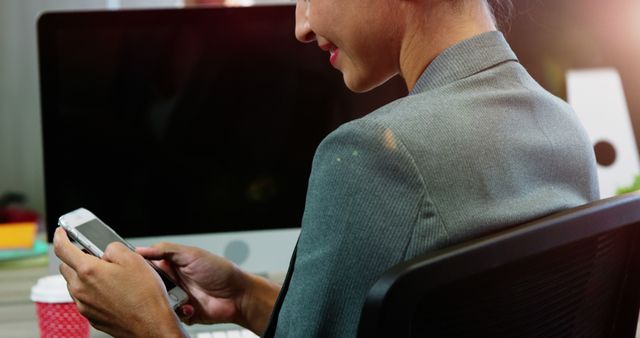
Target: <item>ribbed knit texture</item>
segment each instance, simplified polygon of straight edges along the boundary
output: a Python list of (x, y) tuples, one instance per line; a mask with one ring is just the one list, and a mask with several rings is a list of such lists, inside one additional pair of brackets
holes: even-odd
[(489, 32), (452, 46), (435, 59), (425, 71), (408, 97), (394, 102), (360, 119), (343, 125), (327, 137), (319, 146), (314, 160), (295, 265), (277, 323), (276, 337), (354, 337), (366, 293), (378, 276), (393, 265), (424, 252), (440, 248), (562, 209), (585, 203), (598, 197), (594, 156), (588, 138), (568, 105), (541, 88), (517, 61), (501, 33)]

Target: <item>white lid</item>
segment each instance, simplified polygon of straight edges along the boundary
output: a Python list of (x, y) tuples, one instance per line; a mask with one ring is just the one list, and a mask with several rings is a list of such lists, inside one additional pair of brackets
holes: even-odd
[(68, 303), (73, 302), (67, 288), (67, 284), (62, 275), (54, 275), (45, 277), (39, 279), (36, 284), (31, 289), (31, 300), (35, 302), (48, 303)]

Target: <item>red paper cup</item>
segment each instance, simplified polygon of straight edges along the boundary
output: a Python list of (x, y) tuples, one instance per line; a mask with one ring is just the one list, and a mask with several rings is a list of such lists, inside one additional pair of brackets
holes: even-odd
[(78, 311), (67, 290), (66, 286), (66, 282), (60, 274), (55, 276), (50, 276), (39, 279), (37, 283), (31, 290), (31, 299), (35, 302), (41, 338), (88, 338), (90, 335), (89, 322)]
[(61, 338), (63, 337), (68, 338), (84, 338), (89, 337), (89, 322), (77, 310), (75, 303), (44, 303), (36, 302), (36, 310), (39, 322), (39, 326), (41, 337), (54, 338), (52, 337)]

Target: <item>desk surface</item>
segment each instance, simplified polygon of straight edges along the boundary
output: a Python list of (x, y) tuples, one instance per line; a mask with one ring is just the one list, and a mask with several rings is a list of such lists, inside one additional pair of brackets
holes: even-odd
[[(35, 267), (26, 267), (12, 268), (0, 267), (0, 335), (4, 338), (31, 338), (40, 336), (35, 311), (35, 305), (29, 299), (31, 286), (35, 284), (38, 278), (46, 276), (48, 272), (47, 266), (39, 266)], [(91, 328), (91, 338), (107, 338), (111, 336)], [(640, 332), (636, 332), (636, 338), (640, 338)]]

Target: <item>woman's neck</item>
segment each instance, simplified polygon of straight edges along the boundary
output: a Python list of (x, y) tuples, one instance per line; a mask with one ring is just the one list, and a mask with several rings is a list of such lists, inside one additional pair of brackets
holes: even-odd
[(401, 47), (399, 63), (400, 72), (410, 92), (415, 85), (422, 73), (435, 58), (446, 49), (457, 43), (482, 33), (497, 30), (492, 15), (488, 6), (483, 0), (459, 1), (454, 4), (450, 1), (432, 1), (406, 0), (405, 7), (407, 18), (407, 23)]

